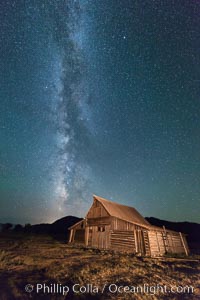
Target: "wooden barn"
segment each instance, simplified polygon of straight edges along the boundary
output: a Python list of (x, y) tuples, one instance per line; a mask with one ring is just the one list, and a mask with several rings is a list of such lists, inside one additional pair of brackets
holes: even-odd
[(79, 222), (70, 227), (70, 234), (69, 243), (80, 243), (92, 248), (107, 249), (129, 252), (145, 256), (161, 256), (167, 253), (183, 253), (188, 255), (189, 251), (185, 235), (180, 232), (177, 232), (164, 228), (153, 226), (146, 220), (139, 213), (135, 208), (119, 204), (94, 195), (93, 199), (94, 201), (85, 218)]

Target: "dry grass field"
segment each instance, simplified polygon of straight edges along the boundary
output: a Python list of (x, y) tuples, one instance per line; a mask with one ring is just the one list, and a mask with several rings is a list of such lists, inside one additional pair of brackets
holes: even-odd
[[(10, 233), (6, 235), (0, 234), (0, 300), (21, 299), (133, 299), (200, 299), (200, 261), (199, 257), (180, 258), (143, 258), (123, 253), (101, 252), (97, 250), (87, 249), (83, 247), (73, 246), (57, 241), (50, 237), (44, 236), (15, 235)], [(190, 286), (194, 288), (193, 294)], [(67, 292), (63, 296), (63, 290)]]

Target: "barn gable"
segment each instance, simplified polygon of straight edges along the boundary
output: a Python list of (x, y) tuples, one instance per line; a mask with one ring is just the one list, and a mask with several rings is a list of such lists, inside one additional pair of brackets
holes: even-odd
[(97, 198), (93, 197), (93, 203), (86, 216), (86, 218), (91, 218), (89, 219), (93, 218), (106, 217), (110, 216), (110, 215), (106, 209), (102, 204)]

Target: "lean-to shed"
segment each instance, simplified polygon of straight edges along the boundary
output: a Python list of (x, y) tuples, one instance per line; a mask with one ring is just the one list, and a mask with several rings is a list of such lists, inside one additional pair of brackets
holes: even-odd
[(94, 195), (93, 199), (93, 203), (86, 216), (84, 219), (70, 227), (70, 234), (69, 243), (81, 243), (86, 246), (101, 249), (107, 249), (130, 252), (146, 256), (156, 256), (163, 255), (167, 253), (184, 253), (188, 256), (189, 251), (186, 239), (184, 234), (163, 228), (151, 225), (135, 208), (119, 204)]

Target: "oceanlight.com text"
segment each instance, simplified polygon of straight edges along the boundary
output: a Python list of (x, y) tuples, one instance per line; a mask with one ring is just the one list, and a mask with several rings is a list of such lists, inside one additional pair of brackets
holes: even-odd
[(25, 292), (30, 293), (34, 292), (37, 294), (55, 294), (66, 295), (70, 292), (76, 294), (102, 294), (106, 293), (115, 294), (147, 294), (151, 295), (168, 294), (195, 294), (194, 286), (171, 285), (173, 286), (162, 285), (156, 284), (158, 285), (151, 285), (147, 284), (139, 285), (119, 285), (115, 283), (106, 283), (102, 286), (98, 286), (94, 284), (90, 284), (90, 283), (83, 285), (78, 284), (78, 283), (71, 286), (54, 283), (50, 284), (40, 283), (35, 284), (37, 285), (27, 284), (25, 287)]

